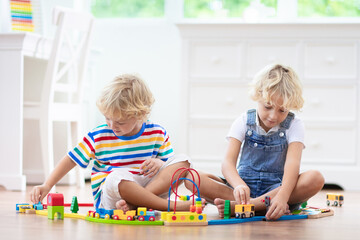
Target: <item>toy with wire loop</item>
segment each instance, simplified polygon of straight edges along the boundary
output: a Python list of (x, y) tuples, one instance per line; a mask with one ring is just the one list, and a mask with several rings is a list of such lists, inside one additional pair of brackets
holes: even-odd
[[(202, 202), (199, 189), (200, 183), (200, 178), (199, 174), (195, 169), (189, 168), (178, 168), (174, 173), (171, 180), (171, 184), (169, 188), (168, 197), (168, 212), (162, 212), (161, 218), (164, 222), (165, 225), (207, 225), (206, 214), (202, 214)], [(191, 195), (179, 195), (178, 192), (179, 181), (190, 181), (193, 185), (193, 190)], [(176, 212), (176, 204), (178, 197), (180, 200), (189, 201), (192, 197), (192, 205), (190, 205), (189, 212)], [(171, 192), (173, 192), (175, 196), (174, 207), (174, 211), (170, 214), (170, 200)], [(189, 173), (192, 179), (181, 177), (184, 173)], [(196, 174), (199, 180), (198, 186), (195, 182), (194, 172)], [(180, 172), (176, 180), (174, 180), (175, 175)], [(197, 194), (197, 198), (195, 199), (196, 194)]]
[[(200, 200), (200, 207), (201, 205), (201, 201), (199, 188), (197, 187), (200, 187), (200, 178), (199, 174), (195, 169), (182, 167), (182, 168), (177, 169), (172, 176), (171, 180), (171, 184), (169, 189), (168, 202), (168, 211), (170, 211), (170, 199), (171, 191), (175, 194), (174, 213), (176, 212), (176, 206), (177, 198), (178, 198), (184, 201), (190, 200), (191, 196), (193, 199), (193, 203), (190, 208), (191, 212), (193, 207), (194, 209), (195, 203), (195, 194), (198, 193), (198, 198), (200, 199), (196, 199), (196, 201)], [(193, 184), (193, 191), (192, 195), (188, 196), (190, 195), (182, 196), (178, 195), (178, 189), (179, 181), (182, 180), (191, 181)], [(182, 174), (187, 172), (191, 174), (192, 180), (188, 178), (181, 178)], [(196, 173), (199, 180), (199, 184), (197, 185), (196, 185), (194, 176), (193, 172), (195, 172)], [(175, 174), (179, 172), (180, 171), (176, 180), (174, 181)], [(176, 187), (175, 190), (173, 185), (176, 183)], [(196, 187), (197, 191), (194, 191)]]

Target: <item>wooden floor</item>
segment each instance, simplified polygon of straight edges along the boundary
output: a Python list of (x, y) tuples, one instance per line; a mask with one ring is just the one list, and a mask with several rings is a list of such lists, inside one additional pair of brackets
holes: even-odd
[[(15, 203), (29, 202), (28, 193), (32, 186), (28, 186), (26, 192), (19, 192), (7, 191), (0, 187), (0, 229), (1, 239), (32, 239), (36, 240), (49, 239), (137, 239), (149, 239), (149, 235), (152, 239), (204, 239), (264, 239), (268, 240), (275, 239), (336, 239), (340, 240), (349, 239), (359, 239), (360, 233), (360, 209), (359, 204), (360, 196), (360, 192), (342, 192), (345, 196), (345, 202), (342, 207), (334, 208), (335, 214), (334, 216), (318, 219), (313, 219), (271, 222), (252, 222), (233, 225), (201, 226), (203, 227), (180, 226), (176, 227), (162, 226), (138, 226), (118, 225), (94, 223), (75, 219), (53, 220), (48, 220), (45, 216), (15, 213)], [(64, 194), (65, 201), (70, 203), (73, 196), (77, 196), (79, 202), (92, 202), (92, 197), (88, 183), (85, 188), (80, 189), (73, 186), (61, 186), (57, 187), (56, 191)], [(322, 191), (307, 203), (312, 206), (325, 207), (325, 194), (332, 191)], [(215, 206), (208, 204), (205, 209), (209, 219), (214, 219), (218, 216)], [(79, 212), (86, 212), (89, 208), (82, 208)], [(67, 208), (66, 211), (71, 212)]]

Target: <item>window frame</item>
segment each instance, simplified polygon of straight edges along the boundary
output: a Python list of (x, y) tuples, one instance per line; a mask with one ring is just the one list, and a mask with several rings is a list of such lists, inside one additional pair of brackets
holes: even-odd
[[(247, 22), (241, 18), (226, 18), (222, 19), (214, 18), (203, 19), (191, 18), (184, 18), (184, 0), (164, 0), (164, 17), (160, 18), (111, 18), (111, 20), (121, 21), (128, 22), (152, 22), (156, 23), (157, 22), (170, 21), (176, 23), (229, 23), (234, 22), (238, 23)], [(269, 19), (259, 19), (253, 22), (258, 23), (289, 23), (298, 22), (305, 23), (309, 22), (324, 23), (337, 23), (358, 22), (360, 21), (360, 17), (323, 17), (319, 18), (303, 17), (298, 17), (297, 13), (298, 11), (298, 0), (277, 0), (277, 16), (273, 18)], [(83, 2), (91, 13), (91, 1), (83, 0), (78, 0)], [(103, 20), (108, 20), (110, 19), (104, 18)]]

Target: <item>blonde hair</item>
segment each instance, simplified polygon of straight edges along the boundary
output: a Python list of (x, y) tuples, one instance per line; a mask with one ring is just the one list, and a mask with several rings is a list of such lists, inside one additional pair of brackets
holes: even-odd
[(119, 119), (124, 119), (133, 118), (145, 120), (151, 112), (151, 108), (154, 101), (153, 95), (143, 80), (139, 77), (135, 75), (127, 74), (119, 75), (105, 87), (97, 101), (96, 105), (103, 115), (109, 117), (113, 117)]
[(280, 64), (273, 64), (267, 66), (258, 73), (255, 77), (251, 85), (252, 87), (250, 93), (251, 98), (255, 101), (263, 100), (273, 105), (274, 104), (272, 100), (274, 96), (278, 96), (283, 99), (283, 103), (281, 107), (283, 107), (288, 110), (299, 110), (303, 107), (304, 101), (302, 94), (302, 86), (300, 81), (297, 75), (294, 70), (290, 67), (284, 66)]

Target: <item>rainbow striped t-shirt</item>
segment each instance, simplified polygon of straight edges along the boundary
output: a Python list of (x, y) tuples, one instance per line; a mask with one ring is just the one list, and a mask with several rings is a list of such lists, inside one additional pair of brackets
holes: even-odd
[(90, 131), (74, 149), (68, 152), (68, 156), (81, 167), (85, 168), (89, 165), (90, 161), (94, 161), (91, 178), (91, 184), (96, 208), (100, 205), (102, 186), (108, 174), (118, 168), (127, 168), (132, 174), (140, 174), (140, 166), (146, 159), (153, 158), (158, 158), (165, 162), (174, 155), (168, 134), (164, 128), (147, 120), (143, 125), (139, 133), (133, 136), (116, 136), (112, 130), (107, 124), (101, 125)]

